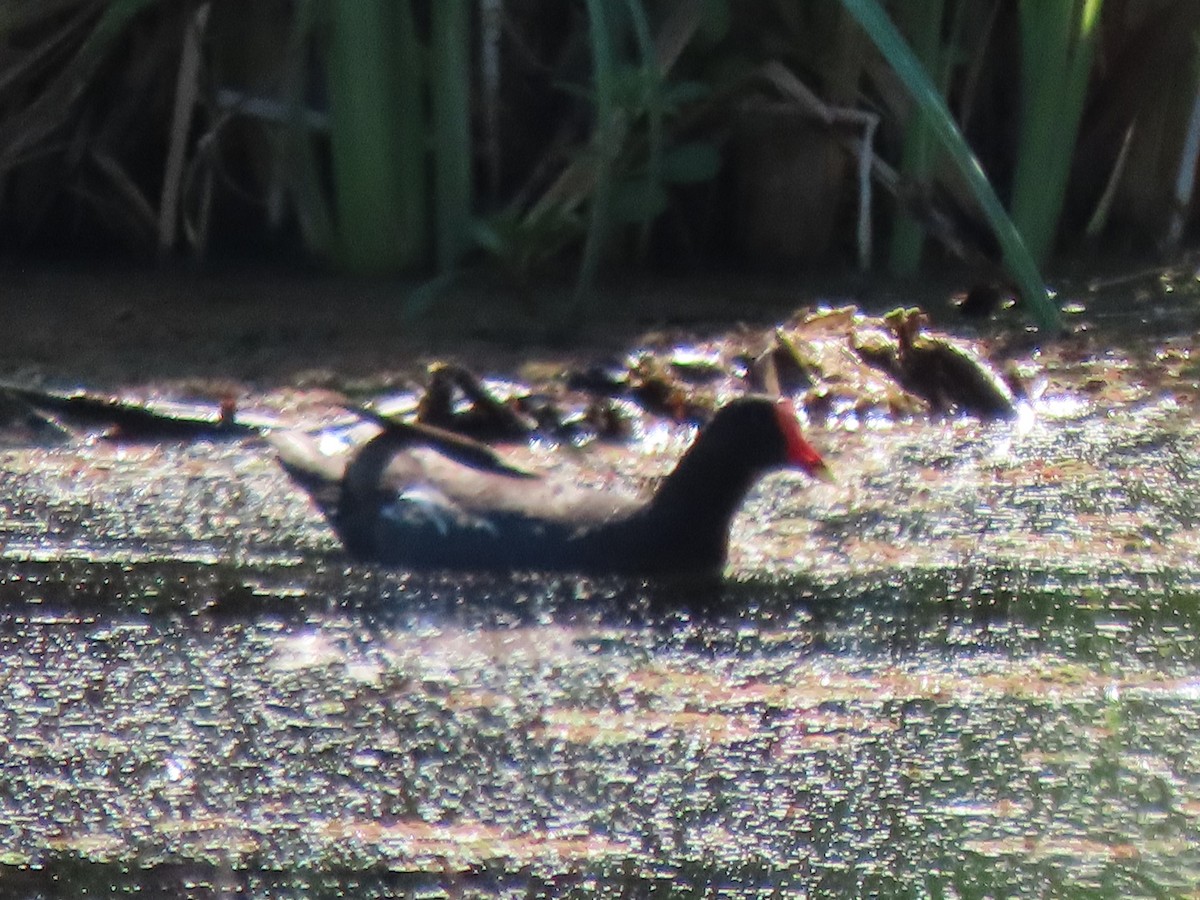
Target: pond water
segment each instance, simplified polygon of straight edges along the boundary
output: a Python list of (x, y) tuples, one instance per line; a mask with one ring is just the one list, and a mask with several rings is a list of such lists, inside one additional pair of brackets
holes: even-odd
[[(0, 896), (77, 896), (84, 891), (269, 896), (778, 896), (796, 894), (959, 896), (1176, 896), (1200, 891), (1200, 555), (1197, 430), (1187, 396), (1157, 389), (1114, 398), (1052, 389), (1032, 415), (1004, 425), (952, 420), (813, 433), (839, 479), (829, 486), (784, 473), (765, 480), (735, 524), (730, 579), (719, 592), (605, 579), (415, 575), (347, 564), (328, 529), (259, 443), (8, 448), (0, 470)], [(636, 482), (666, 468), (677, 447), (611, 453), (588, 466)], [(530, 449), (530, 462), (547, 463), (556, 450)]]

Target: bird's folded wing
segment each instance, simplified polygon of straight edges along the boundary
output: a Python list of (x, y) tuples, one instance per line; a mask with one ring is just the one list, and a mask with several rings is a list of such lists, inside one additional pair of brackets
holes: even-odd
[(322, 443), (319, 437), (300, 431), (287, 430), (269, 433), (266, 438), (276, 452), (282, 464), (295, 475), (321, 482), (338, 483), (343, 477), (350, 453), (349, 447), (330, 448)]

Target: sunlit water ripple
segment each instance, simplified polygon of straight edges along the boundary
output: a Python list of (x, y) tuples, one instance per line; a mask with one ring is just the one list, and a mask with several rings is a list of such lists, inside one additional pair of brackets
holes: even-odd
[[(0, 893), (39, 897), (82, 885), (259, 893), (649, 893), (652, 889), (981, 895), (1080, 893), (1116, 897), (1195, 891), (1200, 883), (1199, 629), (1195, 426), (1168, 400), (1109, 414), (1062, 406), (1019, 426), (953, 422), (817, 434), (840, 481), (818, 486), (784, 473), (766, 481), (737, 522), (730, 582), (719, 595), (602, 579), (420, 576), (346, 565), (329, 533), (261, 447), (233, 446), (5, 451), (0, 654)], [(602, 476), (640, 483), (665, 469), (669, 457), (612, 455)]]

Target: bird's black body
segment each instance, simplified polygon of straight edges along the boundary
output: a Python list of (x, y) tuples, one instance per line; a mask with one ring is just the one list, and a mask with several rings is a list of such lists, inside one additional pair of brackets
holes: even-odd
[(502, 466), (484, 465), (462, 453), (424, 440), (409, 427), (385, 428), (355, 452), (346, 465), (330, 518), (350, 555), (392, 566), (421, 569), (534, 570), (653, 575), (664, 573), (718, 573), (726, 561), (730, 523), (747, 492), (766, 471), (792, 464), (819, 474), (824, 464), (802, 437), (790, 405), (763, 397), (744, 397), (721, 408), (651, 499), (643, 499), (603, 490), (581, 488), (552, 476), (538, 476)]

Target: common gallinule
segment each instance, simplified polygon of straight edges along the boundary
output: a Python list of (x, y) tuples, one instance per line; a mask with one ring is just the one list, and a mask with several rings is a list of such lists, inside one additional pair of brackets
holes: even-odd
[(361, 559), (408, 568), (478, 570), (546, 570), (627, 574), (717, 574), (726, 561), (731, 520), (748, 491), (765, 471), (791, 465), (818, 477), (826, 476), (825, 463), (804, 438), (790, 402), (761, 396), (745, 396), (722, 406), (650, 499), (582, 487), (508, 466), (487, 447), (438, 430), (380, 420), (383, 430), (356, 450), (342, 468), (315, 455), (315, 443), (296, 434), (274, 442), (286, 467), (307, 487), (339, 481), (323, 504), (348, 553)]

